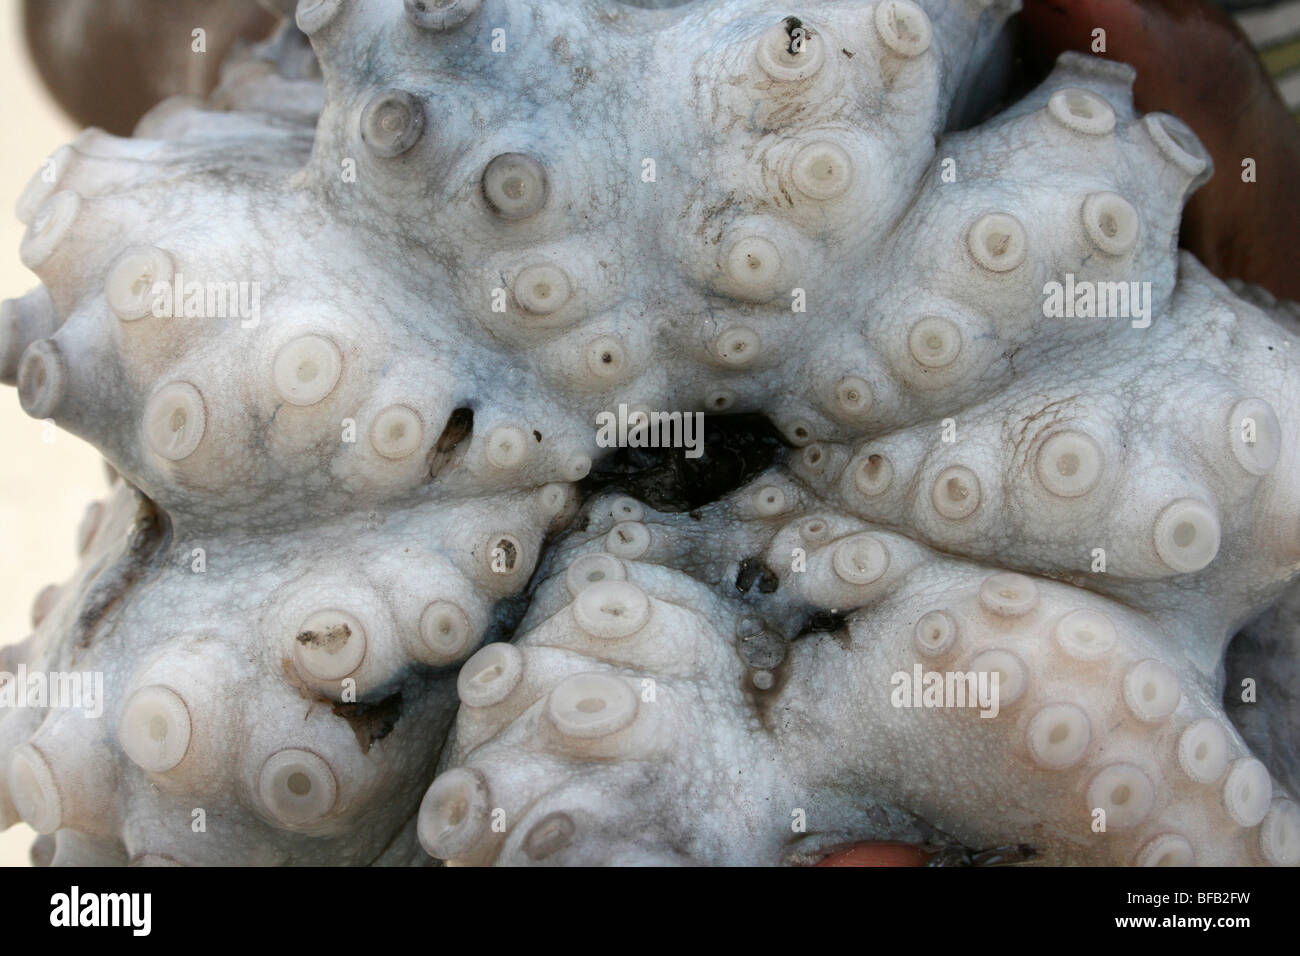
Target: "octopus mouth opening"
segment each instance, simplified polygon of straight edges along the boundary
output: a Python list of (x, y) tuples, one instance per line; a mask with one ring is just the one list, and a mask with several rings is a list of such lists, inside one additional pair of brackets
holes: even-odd
[(778, 430), (765, 415), (754, 413), (705, 415), (702, 454), (699, 458), (688, 458), (682, 448), (617, 448), (594, 463), (591, 473), (578, 486), (585, 499), (610, 488), (617, 488), (662, 512), (688, 512), (720, 499), (759, 475), (777, 461), (785, 446)]

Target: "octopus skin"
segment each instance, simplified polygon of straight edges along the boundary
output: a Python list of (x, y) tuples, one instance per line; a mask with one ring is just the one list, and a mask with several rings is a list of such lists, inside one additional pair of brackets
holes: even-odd
[[(24, 820), (42, 834), (35, 854), (56, 864), (801, 864), (861, 840), (912, 842), (948, 858), (1102, 865), (1295, 864), (1300, 860), (1294, 686), (1300, 529), (1300, 378), (1294, 354), (1300, 310), (1254, 287), (1220, 282), (1176, 244), (1183, 202), (1213, 172), (1208, 153), (1177, 117), (1135, 113), (1128, 66), (1067, 53), (1036, 90), (990, 114), (1002, 27), (1017, 5), (1006, 0), (819, 0), (795, 10), (762, 0), (705, 0), (657, 9), (606, 0), (303, 0), (272, 41), (232, 53), (212, 96), (165, 99), (124, 139), (91, 128), (54, 154), (21, 197), (22, 257), (42, 285), (3, 307), (0, 370), (28, 413), (91, 441), (111, 464), (112, 492), (83, 521), (77, 574), (37, 597), (31, 637), (0, 652), (0, 671), (102, 672), (104, 717), (50, 707), (0, 711), (0, 826)], [(592, 422), (616, 408), (766, 416), (785, 440), (771, 461), (717, 498), (685, 510), (593, 488), (609, 454)], [(898, 706), (895, 676), (917, 669), (998, 675), (997, 715), (961, 707)], [(1131, 320), (1051, 317), (1044, 291), (1069, 283), (1138, 283), (1147, 309)], [(223, 315), (204, 314), (215, 287), (227, 293)], [(1240, 680), (1259, 684), (1257, 702), (1237, 701)]]

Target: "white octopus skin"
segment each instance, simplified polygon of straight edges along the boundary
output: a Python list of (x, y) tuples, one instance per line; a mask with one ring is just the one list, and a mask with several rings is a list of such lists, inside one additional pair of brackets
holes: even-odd
[[(464, 696), (440, 780), (461, 781), (472, 771), (483, 794), (481, 820), (469, 813), (453, 832), (437, 784), (426, 797), (419, 828), (428, 850), (455, 863), (556, 864), (699, 862), (740, 865), (804, 862), (864, 836), (920, 842), (935, 837), (909, 814), (970, 847), (1028, 843), (1040, 849), (1039, 863), (1240, 865), (1293, 862), (1294, 842), (1277, 843), (1275, 833), (1294, 825), (1294, 805), (1277, 782), (1251, 805), (1228, 786), (1233, 769), (1259, 766), (1223, 711), (1217, 679), (1174, 651), (1218, 631), (1194, 606), (1133, 609), (1084, 587), (994, 569), (918, 546), (905, 536), (827, 509), (800, 481), (772, 472), (730, 498), (689, 515), (645, 514), (653, 545), (637, 560), (585, 558), (607, 553), (608, 519), (597, 519), (550, 558), (517, 641), (517, 675), (507, 667), (509, 692), (487, 704)], [(907, 709), (891, 704), (891, 675), (914, 668), (966, 671), (991, 652), (1007, 656), (1022, 671), (1015, 699), (1005, 681), (1001, 712), (988, 720), (973, 709)], [(595, 673), (624, 683), (638, 702), (630, 722), (596, 738), (576, 734), (551, 715), (557, 687), (576, 675)], [(811, 611), (829, 606), (808, 596), (837, 578), (832, 565), (816, 558), (865, 534), (890, 554), (888, 571), (835, 605), (848, 621), (837, 633), (800, 633)], [(1107, 833), (1093, 832), (1093, 814), (1105, 773), (1150, 791), (1129, 818), (1114, 810)], [(770, 596), (737, 591), (735, 553), (762, 555), (782, 580)], [(1168, 683), (1171, 704), (1159, 708), (1128, 694), (1133, 675)], [(919, 648), (917, 634), (937, 614), (956, 635), (936, 654)], [(780, 487), (789, 506), (780, 515), (754, 515), (754, 492)], [(588, 626), (584, 603), (629, 620), (613, 634)], [(620, 702), (598, 685), (588, 691), (594, 711), (613, 710)], [(1223, 748), (1217, 771), (1198, 772), (1213, 761), (1194, 748), (1204, 740)], [(791, 549), (808, 550), (807, 572), (788, 571)], [(750, 650), (748, 637), (761, 631), (777, 649)], [(599, 581), (567, 573), (579, 557)], [(796, 810), (806, 815), (807, 832), (790, 827)], [(489, 812), (503, 813), (504, 828), (489, 825)], [(558, 827), (566, 836), (534, 846)], [(1065, 739), (1051, 742), (1054, 723)]]
[[(1130, 67), (1071, 54), (1026, 98), (964, 132), (1013, 0), (816, 0), (797, 10), (765, 0), (712, 0), (657, 11), (608, 0), (302, 0), (277, 40), (230, 60), (210, 101), (164, 100), (127, 140), (89, 129), (53, 156), (54, 182), (36, 176), (16, 210), (29, 225), (20, 254), (43, 284), (2, 311), (0, 378), (16, 386), (24, 409), (93, 442), (122, 478), (84, 522), (75, 578), (37, 598), (32, 637), (5, 650), (0, 669), (101, 670), (108, 705), (101, 721), (31, 708), (0, 713), (0, 827), (23, 819), (54, 840), (54, 864), (803, 863), (857, 839), (1034, 847), (1037, 862), (1064, 864), (1295, 864), (1300, 858), (1292, 743), (1254, 754), (1261, 716), (1224, 713), (1225, 646), (1247, 623), (1294, 668), (1293, 580), (1300, 563), (1300, 385), (1295, 307), (1248, 286), (1228, 287), (1175, 245), (1184, 201), (1213, 173), (1208, 153), (1176, 117), (1135, 113)], [(653, 410), (762, 411), (795, 447), (758, 479), (692, 514), (661, 514), (623, 495), (578, 502), (578, 485), (602, 454), (592, 421), (620, 405)], [(893, 707), (890, 676), (914, 667), (1003, 673), (1000, 713)], [(259, 321), (152, 315), (140, 289), (173, 275), (259, 286)], [(1151, 283), (1149, 323), (1043, 317), (1043, 286), (1072, 273), (1078, 281)], [(760, 560), (775, 587), (737, 591), (738, 567)], [(833, 633), (804, 633), (817, 611), (844, 621)], [(192, 832), (193, 808), (206, 809), (209, 833)], [(320, 75), (302, 66), (308, 38)]]

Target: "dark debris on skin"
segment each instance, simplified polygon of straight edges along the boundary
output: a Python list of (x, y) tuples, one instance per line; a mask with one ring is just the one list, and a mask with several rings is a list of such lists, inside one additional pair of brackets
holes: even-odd
[(844, 628), (848, 616), (843, 612), (832, 610), (819, 610), (813, 612), (796, 635), (796, 639), (806, 636), (813, 633), (834, 632)]
[(373, 703), (362, 702), (336, 703), (332, 705), (333, 713), (349, 722), (363, 752), (368, 753), (373, 743), (386, 737), (394, 728), (401, 717), (403, 700), (401, 692), (397, 692)]
[(742, 593), (748, 593), (756, 584), (759, 594), (769, 594), (775, 592), (779, 586), (779, 577), (758, 557), (752, 557), (741, 560), (735, 582), (736, 589)]
[(965, 867), (1006, 865), (1022, 863), (1034, 858), (1039, 854), (1034, 847), (1026, 844), (1012, 844), (984, 850), (975, 850), (956, 843), (942, 847), (934, 854), (926, 865), (932, 867)]

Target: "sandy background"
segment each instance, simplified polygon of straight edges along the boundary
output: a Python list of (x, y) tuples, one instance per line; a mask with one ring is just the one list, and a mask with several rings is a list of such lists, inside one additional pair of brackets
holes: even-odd
[[(75, 567), (75, 532), (86, 505), (108, 488), (99, 455), (88, 445), (60, 430), (52, 442), (42, 442), (42, 424), (23, 414), (13, 389), (0, 385), (0, 645), (21, 640), (29, 633), (31, 602), (42, 585), (67, 578)], [(41, 86), (22, 43), (19, 3), (2, 3), (0, 8), (0, 103), (4, 115), (0, 125), (0, 298), (18, 297), (37, 284), (37, 278), (20, 264), (17, 251), (24, 228), (13, 215), (14, 201), (43, 159), (77, 132), (74, 124), (62, 115)], [(0, 865), (21, 865), (27, 863), (27, 851), (34, 833), (20, 824), (0, 834)]]

